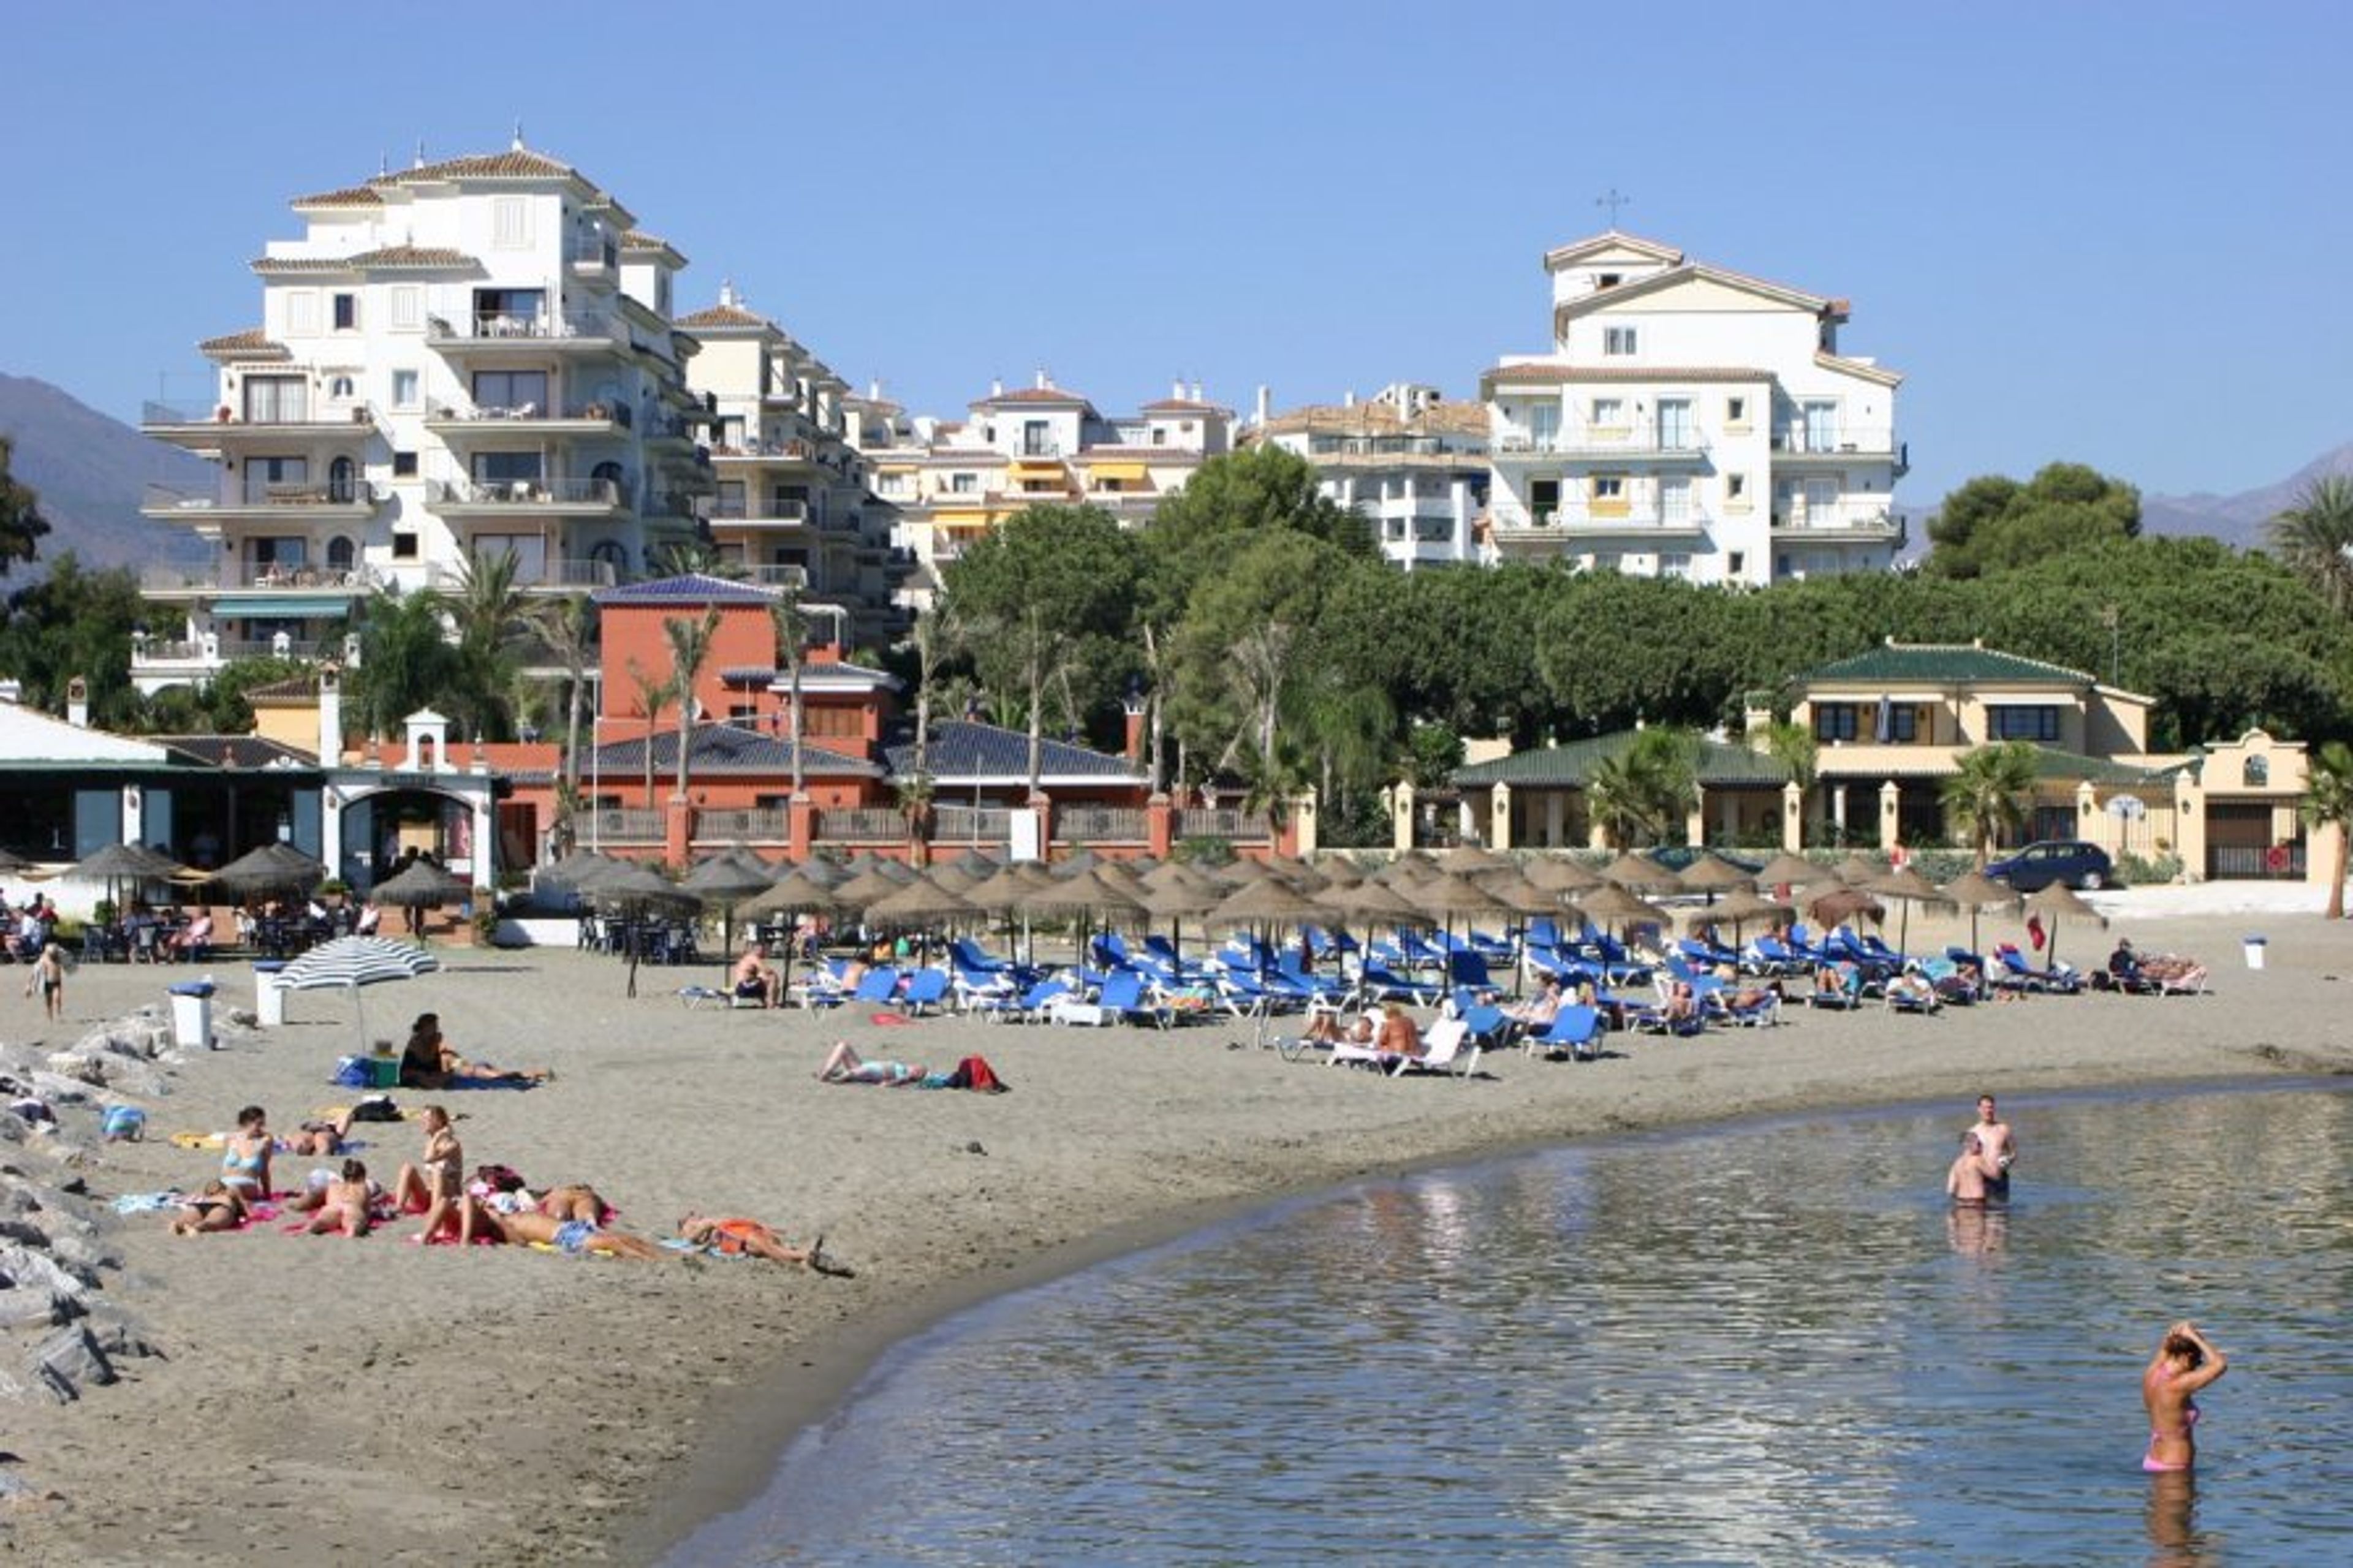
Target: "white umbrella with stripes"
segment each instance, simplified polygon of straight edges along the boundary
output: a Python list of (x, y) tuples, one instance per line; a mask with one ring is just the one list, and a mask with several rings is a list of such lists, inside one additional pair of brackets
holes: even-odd
[(440, 967), (437, 957), (416, 945), (375, 936), (351, 935), (316, 945), (288, 963), (275, 980), (283, 990), (345, 988), (351, 992), (357, 1010), (363, 1052), (368, 1046), (362, 989), (366, 986), (410, 979)]

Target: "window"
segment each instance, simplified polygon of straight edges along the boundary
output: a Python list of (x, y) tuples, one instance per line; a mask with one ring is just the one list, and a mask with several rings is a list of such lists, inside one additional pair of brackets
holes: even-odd
[(544, 289), (494, 289), (485, 288), (474, 291), (474, 331), (483, 336), (532, 336), (537, 333), (537, 324), (544, 314), (546, 299)]
[(1727, 552), (1726, 563), (1726, 573), (1728, 576), (1737, 579), (1745, 575), (1745, 552), (1735, 551)]
[(326, 551), (327, 566), (337, 572), (348, 573), (353, 569), (356, 556), (355, 547), (353, 540), (347, 536), (338, 535), (329, 539)]
[(1727, 477), (1727, 499), (1736, 500), (1744, 498), (1746, 493), (1746, 476), (1742, 474), (1732, 474)]
[(1590, 423), (1598, 428), (1622, 427), (1625, 422), (1623, 400), (1613, 398), (1596, 398), (1591, 402)]
[(1669, 476), (1660, 481), (1661, 513), (1662, 522), (1671, 525), (1686, 523), (1691, 516), (1692, 480), (1686, 476)]
[(357, 330), (358, 325), (358, 298), (353, 293), (338, 291), (331, 296), (332, 321), (334, 330), (346, 331)]
[(970, 472), (958, 472), (951, 475), (949, 487), (952, 493), (960, 494), (976, 493), (978, 487), (976, 475)]
[(394, 406), (400, 408), (413, 408), (418, 404), (420, 396), (420, 375), (417, 370), (394, 370), (391, 378), (391, 399)]
[(2269, 781), (2268, 759), (2261, 756), (2250, 756), (2244, 760), (2242, 771), (2242, 786), (2249, 788), (2263, 788), (2268, 786)]
[(1596, 289), (1604, 289), (1619, 286), (1623, 275), (1614, 272), (1606, 272), (1596, 275)]
[(1555, 521), (1559, 507), (1560, 482), (1557, 478), (1540, 478), (1530, 480), (1529, 507), (1535, 523), (1540, 526)]
[(395, 478), (415, 478), (418, 471), (418, 458), (417, 452), (411, 451), (395, 451), (392, 456), (392, 473)]
[(329, 469), (328, 500), (337, 504), (352, 504), (356, 499), (356, 467), (350, 457), (339, 456), (331, 462)]
[(1857, 705), (1851, 703), (1826, 703), (1815, 705), (1814, 713), (1814, 733), (1819, 740), (1832, 742), (1852, 742), (1857, 736)]
[(1692, 557), (1689, 552), (1664, 552), (1660, 556), (1659, 570), (1662, 576), (1678, 578), (1687, 577), (1691, 572)]
[(1605, 328), (1603, 348), (1606, 356), (1630, 356), (1637, 353), (1637, 329), (1631, 326), (1611, 326)]
[(535, 451), (524, 452), (485, 452), (475, 455), (472, 463), (472, 476), (476, 481), (486, 484), (536, 484), (541, 480), (543, 468), (541, 454)]
[(395, 285), (390, 290), (390, 323), (395, 330), (415, 330), (420, 325), (422, 317), (422, 290), (416, 284)]
[(548, 410), (548, 375), (544, 371), (488, 371), (475, 373), (472, 383), (472, 396), (477, 408), (485, 412), (520, 413), (526, 410), (544, 416)]
[(308, 459), (299, 457), (252, 456), (246, 458), (243, 465), (244, 499), (248, 505), (263, 504), (280, 497), (296, 495), (308, 487)]
[(1393, 517), (1386, 520), (1385, 526), (1385, 534), (1389, 541), (1402, 541), (1405, 537), (1406, 519)]
[(419, 535), (412, 531), (396, 531), (392, 537), (391, 555), (395, 560), (414, 560), (419, 556)]
[(1536, 450), (1549, 450), (1557, 444), (1562, 406), (1556, 402), (1544, 401), (1534, 405), (1527, 410), (1531, 446)]
[(1835, 521), (1839, 490), (1838, 480), (1829, 478), (1810, 478), (1804, 481), (1803, 493), (1806, 521), (1812, 526), (1825, 526)]
[(287, 331), (290, 336), (308, 336), (318, 333), (320, 301), (316, 289), (290, 290), (287, 297)]
[(1728, 425), (1740, 425), (1746, 421), (1746, 397), (1728, 397), (1725, 404), (1725, 420)]
[(1622, 517), (1629, 513), (1625, 477), (1619, 475), (1593, 475), (1588, 481), (1589, 507), (1594, 515), (1608, 517)]
[(307, 419), (307, 383), (300, 376), (253, 376), (244, 382), (245, 419), (258, 423), (301, 423)]
[(1658, 442), (1662, 449), (1677, 451), (1692, 449), (1696, 447), (1691, 403), (1686, 399), (1662, 399), (1658, 405)]
[(2060, 712), (2055, 705), (1992, 707), (1989, 710), (1989, 729), (1993, 741), (2021, 740), (2042, 742), (2055, 742), (2060, 737)]
[(739, 519), (746, 516), (746, 487), (743, 480), (719, 480), (717, 484), (712, 516), (723, 519)]
[(493, 198), (493, 245), (501, 249), (523, 248), (531, 242), (530, 213), (527, 199), (519, 195), (503, 195)]
[(1831, 451), (1836, 444), (1837, 404), (1826, 401), (1809, 401), (1802, 405), (1803, 439), (1801, 450), (1819, 453)]

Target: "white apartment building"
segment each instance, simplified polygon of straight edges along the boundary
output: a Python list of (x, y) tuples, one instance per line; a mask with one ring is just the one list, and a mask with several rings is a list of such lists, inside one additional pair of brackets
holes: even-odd
[(849, 396), (847, 384), (775, 321), (747, 309), (727, 284), (716, 306), (681, 317), (677, 323), (702, 345), (689, 363), (688, 384), (703, 398), (712, 424), (710, 455), (716, 489), (704, 510), (712, 543), (722, 561), (756, 583), (801, 588), (805, 605), (832, 609), (845, 647), (874, 646), (893, 640), (906, 630), (906, 612), (893, 604), (893, 591), (913, 570), (912, 553), (892, 542), (896, 512), (869, 493), (865, 460), (851, 438), (851, 426), (872, 418), (876, 404)]
[(1269, 416), (1262, 388), (1257, 418), (1242, 443), (1277, 446), (1307, 460), (1316, 469), (1320, 492), (1366, 517), (1386, 558), (1402, 569), (1478, 562), (1476, 527), (1487, 508), (1489, 493), (1489, 413), (1484, 404), (1447, 400), (1434, 386), (1397, 382), (1362, 403), (1351, 392), (1340, 405), (1310, 405)]
[(1042, 370), (1031, 386), (1008, 390), (997, 382), (959, 424), (906, 417), (897, 405), (872, 399), (862, 402), (851, 428), (871, 469), (873, 493), (898, 510), (897, 542), (908, 550), (918, 572), (903, 595), (913, 604), (928, 604), (940, 567), (1008, 516), (1035, 503), (1088, 503), (1103, 507), (1131, 526), (1147, 521), (1162, 498), (1181, 488), (1204, 459), (1230, 450), (1235, 420), (1232, 410), (1205, 400), (1199, 384), (1176, 384), (1169, 397), (1146, 404), (1133, 416), (1105, 416), (1083, 395), (1058, 387)]
[(1484, 560), (1566, 559), (1586, 568), (1751, 584), (1889, 566), (1905, 539), (1892, 491), (1908, 466), (1894, 416), (1899, 375), (1839, 349), (1849, 304), (1691, 260), (1673, 249), (1614, 230), (1549, 252), (1544, 264), (1553, 281), (1552, 351), (1511, 357), (1482, 374), (1481, 390), (1490, 414), (1493, 489), (1480, 547)]
[(144, 514), (190, 527), (215, 552), (208, 570), (146, 588), (178, 634), (143, 637), (134, 646), (133, 679), (146, 691), (201, 679), (228, 659), (248, 654), (347, 655), (353, 603), (378, 588), (455, 587), (470, 557), (512, 556), (519, 585), (538, 592), (585, 592), (641, 573), (662, 546), (695, 539), (697, 501), (711, 487), (702, 453), (702, 413), (681, 372), (696, 344), (670, 321), (672, 280), (686, 260), (578, 171), (517, 141), (509, 151), (427, 163), (292, 202), (303, 237), (270, 242), (252, 268), (263, 279), (262, 323), (199, 345), (217, 369), (216, 402), (193, 411), (150, 405), (145, 432), (217, 460), (220, 482), (209, 495), (150, 494)]

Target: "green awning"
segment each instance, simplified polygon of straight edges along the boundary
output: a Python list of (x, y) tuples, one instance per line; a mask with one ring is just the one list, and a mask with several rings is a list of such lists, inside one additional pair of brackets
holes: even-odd
[(341, 594), (292, 594), (289, 595), (229, 595), (215, 599), (211, 611), (216, 617), (237, 618), (270, 618), (345, 617), (350, 614), (352, 595)]

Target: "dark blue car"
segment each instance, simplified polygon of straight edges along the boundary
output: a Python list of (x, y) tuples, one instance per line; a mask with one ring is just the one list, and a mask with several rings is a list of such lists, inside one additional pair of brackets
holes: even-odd
[(2103, 848), (2086, 842), (2071, 839), (2036, 842), (1988, 865), (1985, 875), (2022, 893), (2035, 892), (2056, 881), (2077, 890), (2094, 890), (2110, 885), (2115, 881), (2112, 859)]

